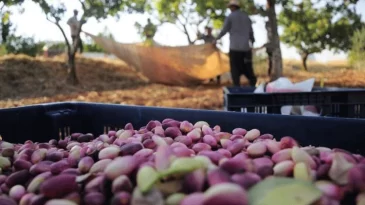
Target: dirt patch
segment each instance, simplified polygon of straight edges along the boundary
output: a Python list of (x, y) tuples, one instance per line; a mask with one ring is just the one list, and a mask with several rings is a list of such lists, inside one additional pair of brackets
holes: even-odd
[[(148, 83), (137, 74), (134, 70), (117, 60), (109, 60), (82, 58), (77, 58), (77, 71), (81, 84), (77, 86), (70, 85), (65, 81), (67, 73), (67, 67), (63, 56), (50, 59), (36, 58), (30, 58), (26, 56), (7, 56), (0, 58), (0, 108), (14, 107), (32, 104), (63, 101), (78, 101), (125, 104), (188, 108), (207, 109), (222, 109), (223, 105), (223, 94), (222, 87), (225, 85), (216, 85), (213, 83), (190, 87), (170, 86), (165, 85)], [(289, 65), (285, 69), (285, 75), (295, 82), (315, 77), (317, 85), (324, 78), (326, 86), (347, 87), (363, 87), (365, 84), (365, 72), (356, 70), (348, 70), (344, 68), (333, 68), (330, 72), (326, 67), (326, 71), (308, 72), (294, 70)], [(261, 82), (268, 79), (265, 73), (265, 69), (256, 68), (256, 72)], [(246, 79), (242, 76), (242, 82), (247, 83)]]

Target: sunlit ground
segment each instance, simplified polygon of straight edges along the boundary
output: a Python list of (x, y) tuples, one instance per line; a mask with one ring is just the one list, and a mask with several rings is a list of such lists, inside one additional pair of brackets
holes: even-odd
[[(229, 81), (220, 86), (213, 83), (190, 87), (170, 86), (158, 84), (150, 84), (145, 81), (129, 67), (119, 60), (99, 60), (80, 58), (77, 61), (78, 74), (81, 84), (77, 86), (70, 85), (65, 81), (67, 73), (64, 58), (60, 57), (53, 59), (31, 58), (24, 56), (10, 56), (0, 58), (0, 108), (6, 108), (41, 103), (65, 101), (79, 101), (109, 103), (173, 107), (207, 109), (222, 109), (223, 105), (223, 95), (222, 86), (229, 85)], [(301, 69), (300, 62), (294, 61), (285, 61), (284, 75), (295, 82), (315, 77), (317, 86), (322, 79), (325, 81), (325, 86), (348, 87), (364, 87), (365, 83), (365, 71), (350, 69), (346, 62), (331, 62), (326, 64), (314, 63), (309, 63), (309, 73)], [(260, 82), (267, 80), (267, 70), (265, 61), (255, 63), (255, 71), (258, 76)], [(242, 83), (248, 82), (242, 76)]]

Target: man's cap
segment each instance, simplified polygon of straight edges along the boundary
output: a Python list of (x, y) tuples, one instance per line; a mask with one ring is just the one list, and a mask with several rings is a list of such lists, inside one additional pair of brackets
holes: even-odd
[(240, 7), (240, 2), (237, 0), (230, 0), (227, 6), (227, 7), (234, 6)]

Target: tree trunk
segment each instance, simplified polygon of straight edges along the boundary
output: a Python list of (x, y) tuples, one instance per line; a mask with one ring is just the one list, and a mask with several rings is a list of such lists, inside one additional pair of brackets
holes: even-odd
[[(76, 52), (78, 47), (77, 44), (79, 43), (78, 40), (76, 40), (75, 45), (70, 43), (63, 29), (60, 25), (58, 21), (52, 22), (48, 17), (47, 20), (55, 24), (60, 30), (63, 36), (67, 47), (68, 67), (68, 81), (75, 85), (79, 84), (79, 82), (76, 71), (75, 58)], [(81, 27), (79, 29), (78, 36), (80, 35)]]
[(194, 40), (193, 42), (189, 34), (187, 29), (187, 25), (182, 23), (181, 21), (180, 24), (181, 24), (183, 28), (183, 32), (186, 36), (189, 44), (190, 45), (194, 44)]
[(185, 32), (184, 32), (187, 38), (189, 45), (193, 45), (194, 43), (194, 41), (192, 41), (190, 36), (189, 33), (188, 33), (186, 28), (184, 27)]
[(307, 61), (309, 54), (308, 53), (304, 53), (301, 55), (303, 68), (306, 70), (304, 71), (308, 71), (307, 62)]
[(277, 0), (267, 0), (267, 15), (269, 20), (269, 24), (271, 29), (272, 35), (272, 39), (269, 39), (273, 46), (273, 51), (272, 64), (273, 68), (271, 73), (270, 80), (273, 81), (281, 77), (282, 77), (283, 71), (282, 55), (280, 45), (280, 39), (278, 33), (278, 26), (275, 7), (276, 1)]
[(75, 85), (79, 84), (79, 81), (77, 76), (76, 69), (75, 60), (76, 52), (68, 52), (68, 68), (69, 66), (68, 73), (68, 78), (69, 82), (70, 82)]
[(194, 41), (192, 41), (189, 35), (190, 34), (186, 34), (189, 45), (193, 45), (194, 43)]

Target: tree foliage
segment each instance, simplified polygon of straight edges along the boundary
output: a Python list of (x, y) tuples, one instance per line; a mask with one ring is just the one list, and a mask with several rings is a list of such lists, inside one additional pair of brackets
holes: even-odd
[(10, 22), (10, 18), (11, 14), (10, 11), (5, 11), (7, 12), (1, 13), (1, 22), (0, 26), (1, 32), (1, 41), (2, 43), (6, 43), (7, 39), (11, 32), (12, 24), (11, 20)]
[(38, 43), (34, 41), (34, 38), (30, 37), (24, 37), (20, 36), (10, 35), (7, 40), (4, 44), (4, 48), (5, 48), (7, 54), (23, 54), (28, 55), (34, 57), (38, 55), (42, 49), (42, 47), (46, 44), (42, 43)]
[(316, 8), (313, 3), (309, 0), (304, 0), (299, 4), (291, 4), (286, 6), (283, 11), (279, 15), (279, 24), (284, 27), (284, 31), (281, 36), (281, 40), (285, 43), (296, 48), (299, 52), (302, 58), (303, 63), (303, 67), (307, 70), (306, 62), (309, 55), (315, 53), (320, 52), (326, 48), (326, 39), (329, 38), (328, 33), (331, 25), (332, 13), (324, 7), (322, 8)]
[[(356, 14), (356, 10), (354, 6), (359, 0), (302, 0), (299, 4), (297, 0), (266, 0), (266, 6), (258, 5), (256, 0), (241, 0), (242, 10), (246, 11), (249, 15), (260, 15), (268, 18), (269, 31), (271, 35), (269, 40), (273, 46), (273, 72), (271, 78), (276, 79), (282, 75), (282, 61), (278, 31), (278, 21), (275, 8), (278, 4), (283, 7), (283, 11), (279, 16), (279, 24), (285, 27), (282, 39), (284, 42), (297, 48), (302, 55), (303, 59), (307, 58), (309, 54), (319, 52), (326, 48), (337, 51), (350, 49), (352, 42), (349, 36), (352, 36), (354, 30), (362, 25), (360, 16)], [(201, 26), (212, 24), (215, 29), (221, 28), (227, 13), (227, 0), (221, 0), (108, 0), (78, 0), (82, 6), (81, 19), (83, 24), (87, 22), (89, 18), (104, 19), (109, 16), (119, 17), (120, 12), (140, 12), (149, 11), (151, 15), (156, 11), (160, 25), (163, 23), (171, 23), (176, 25), (186, 36), (189, 44), (194, 44), (197, 39), (196, 34)], [(76, 44), (72, 45), (60, 23), (65, 17), (66, 8), (64, 4), (55, 3), (58, 1), (46, 0), (31, 0), (40, 6), (45, 14), (47, 19), (58, 27), (63, 34), (69, 57), (70, 74), (75, 80), (77, 79), (74, 60), (75, 60)], [(2, 14), (4, 8), (23, 2), (23, 0), (1, 0), (0, 6)], [(6, 25), (3, 30), (6, 37)], [(2, 15), (3, 20), (9, 17)], [(82, 31), (82, 24), (80, 28), (79, 33)], [(140, 31), (144, 29), (139, 25)], [(320, 3), (323, 7), (317, 7)], [(7, 21), (2, 20), (2, 23)]]
[(216, 0), (195, 0), (196, 6), (196, 11), (201, 18), (205, 18), (210, 22), (212, 23), (214, 29), (215, 28), (221, 28), (223, 25), (224, 20), (227, 9), (226, 6), (227, 2), (226, 1)]
[[(199, 27), (208, 25), (212, 25), (214, 29), (219, 29), (223, 26), (224, 20), (226, 16), (227, 10), (227, 1), (219, 0), (155, 0), (154, 6), (158, 13), (159, 20), (164, 23), (171, 23), (176, 25), (187, 37), (189, 44), (193, 44), (196, 40), (197, 36), (195, 34), (199, 31)], [(253, 0), (241, 0), (243, 5), (242, 10), (256, 10)]]
[[(180, 0), (156, 0), (154, 5), (159, 15), (159, 19), (163, 22), (168, 22), (177, 25), (180, 29), (187, 37), (189, 44), (193, 44), (196, 40), (198, 28), (202, 25), (212, 24), (215, 29), (221, 28), (227, 13), (227, 1), (219, 0), (186, 0), (188, 1)], [(272, 33), (272, 38), (270, 40), (275, 48), (273, 54), (274, 58), (272, 78), (274, 79), (280, 77), (282, 74), (282, 62), (279, 37), (278, 37), (275, 5), (280, 4), (286, 4), (288, 0), (266, 0), (267, 4), (266, 7), (256, 4), (255, 0), (240, 0), (242, 9), (250, 15), (259, 15), (268, 17)]]
[(352, 66), (353, 67), (357, 69), (364, 68), (365, 62), (365, 27), (354, 32), (354, 34), (351, 39), (352, 45), (352, 47), (349, 53), (349, 59)]
[[(39, 52), (42, 46), (41, 44), (35, 42), (33, 37), (27, 37), (19, 36), (14, 34), (15, 27), (11, 21), (12, 16), (14, 15), (11, 10), (11, 8), (19, 8), (25, 0), (2, 0), (0, 3), (0, 25), (1, 37), (0, 41), (1, 43), (1, 54), (23, 54), (31, 56), (36, 56)], [(23, 10), (19, 9), (20, 13)]]
[(336, 51), (348, 51), (352, 46), (352, 42), (351, 38), (354, 34), (354, 32), (362, 28), (364, 24), (361, 20), (361, 15), (357, 12), (356, 8), (356, 4), (359, 0), (336, 0), (334, 1), (330, 1), (326, 4), (326, 8), (330, 10), (336, 15), (341, 15), (339, 18), (332, 22), (331, 28), (329, 30), (329, 36), (326, 40), (329, 49)]
[(10, 10), (9, 9), (14, 6), (18, 6), (22, 4), (25, 1), (23, 0), (3, 0), (1, 1), (0, 2), (0, 21), (1, 41), (2, 43), (6, 43), (8, 37), (14, 29), (13, 26), (12, 22), (10, 20), (12, 14)]
[(24, 1), (25, 0), (2, 0), (0, 3), (0, 10), (5, 9), (3, 8), (8, 7), (10, 6), (22, 4)]
[[(287, 1), (282, 11), (279, 15), (279, 24), (284, 27), (284, 31), (280, 39), (285, 43), (296, 48), (301, 56), (304, 68), (307, 70), (307, 66), (306, 62), (309, 55), (323, 51), (325, 49), (332, 49), (336, 51), (349, 49), (351, 44), (349, 36), (352, 36), (353, 30), (362, 25), (358, 14), (351, 9), (350, 5), (338, 4), (340, 2), (333, 1), (329, 1), (322, 6), (319, 6), (314, 2), (310, 0), (302, 0), (299, 4), (294, 1)], [(338, 17), (339, 13), (342, 16)]]
[[(78, 29), (77, 36), (79, 37), (82, 30), (82, 26), (86, 23), (89, 18), (95, 18), (98, 20), (107, 18), (109, 16), (117, 16), (118, 18), (118, 13), (122, 11), (125, 12), (143, 12), (144, 8), (145, 8), (146, 0), (136, 0), (132, 1), (124, 0), (78, 0), (82, 7), (82, 15), (80, 21), (80, 25)], [(37, 3), (42, 9), (45, 14), (47, 19), (58, 27), (62, 34), (64, 38), (67, 49), (68, 54), (69, 78), (73, 84), (77, 84), (78, 80), (76, 72), (75, 61), (75, 57), (79, 41), (77, 39), (74, 44), (71, 44), (63, 28), (61, 27), (60, 22), (65, 16), (66, 8), (64, 4), (55, 4), (54, 2), (46, 0), (33, 0), (33, 2)]]
[[(154, 6), (158, 13), (158, 19), (163, 23), (171, 23), (177, 26), (186, 36), (189, 44), (193, 44), (196, 40), (196, 36), (193, 36), (198, 32), (198, 28), (203, 24), (207, 24), (206, 25), (210, 22), (211, 18), (210, 14), (211, 10), (204, 11), (200, 6), (207, 6), (198, 0), (197, 1), (191, 0), (156, 0)], [(206, 3), (210, 3), (214, 2), (214, 0), (207, 0)]]

